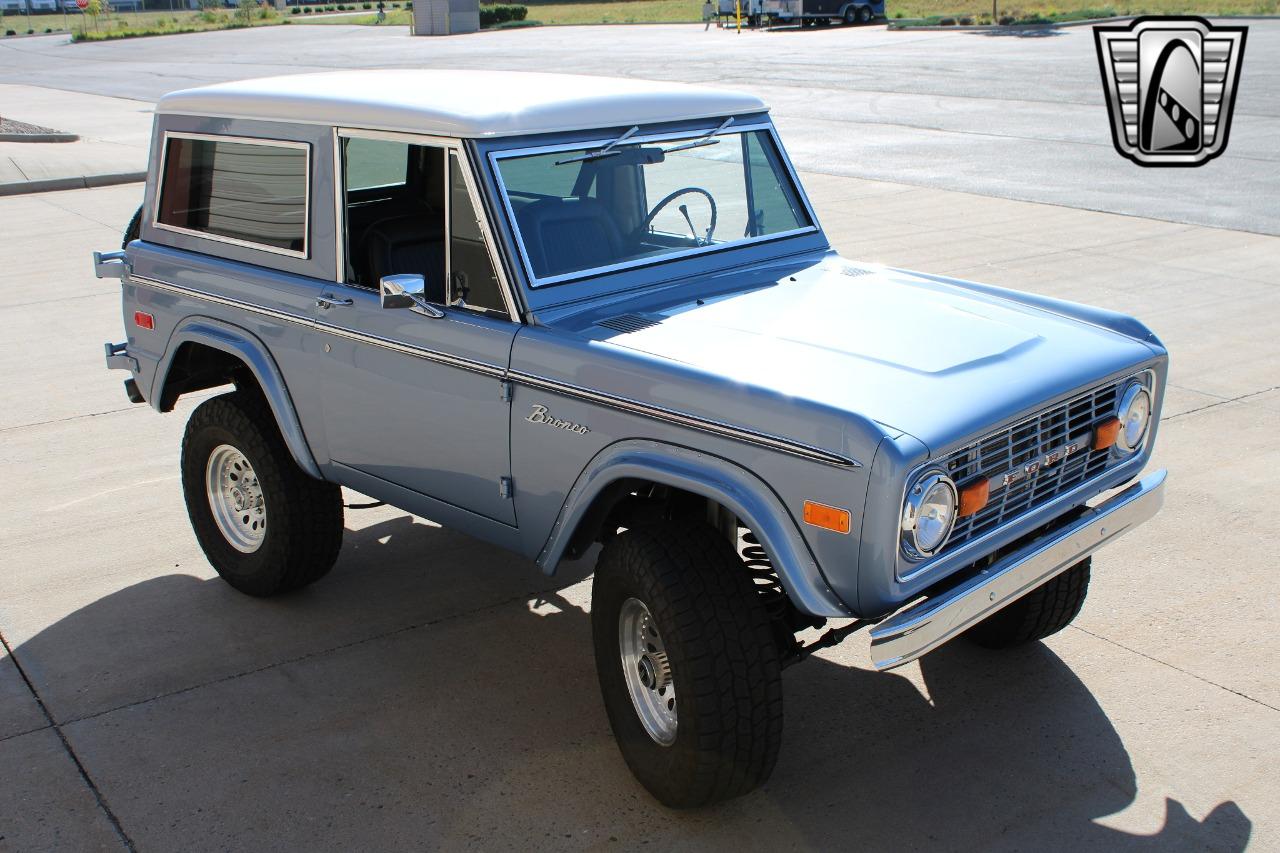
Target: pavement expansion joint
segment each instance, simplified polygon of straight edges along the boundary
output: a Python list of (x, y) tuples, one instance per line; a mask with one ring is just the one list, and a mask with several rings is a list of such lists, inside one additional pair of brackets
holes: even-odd
[[(335, 653), (405, 633), (442, 624), (494, 610), (543, 594), (546, 590), (534, 589), (508, 598), (469, 610), (418, 623), (408, 625), (252, 668), (112, 707), (66, 720), (60, 725), (70, 725), (187, 693), (292, 664)], [(49, 717), (50, 721), (56, 728), (58, 724)]]
[(97, 784), (90, 775), (66, 736), (61, 726), (53, 717), (22, 664), (5, 637), (0, 632), (0, 645), (10, 658), (48, 725), (41, 728), (52, 728), (59, 740), (66, 754), (73, 763), (79, 775), (92, 794), (98, 806), (111, 825), (126, 850), (136, 851), (135, 845), (110, 807)]
[(1280, 384), (1234, 397), (1222, 399), (1202, 406), (1161, 418), (1162, 423), (1231, 403), (1244, 401), (1273, 391), (1280, 390)]
[(1208, 679), (1198, 674), (1101, 635), (1077, 625), (1071, 624), (1070, 628), (1080, 631), (1094, 638), (1171, 669), (1182, 674), (1271, 710), (1280, 712), (1280, 708), (1235, 689)]
[(71, 415), (65, 417), (24, 424), (19, 424), (6, 427), (0, 427), (0, 433), (10, 432), (25, 429), (73, 421), (138, 410), (135, 404), (127, 407), (83, 414)]

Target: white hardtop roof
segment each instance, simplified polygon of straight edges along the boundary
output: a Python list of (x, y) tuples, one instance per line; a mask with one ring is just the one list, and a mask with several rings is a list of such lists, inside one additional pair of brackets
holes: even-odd
[(491, 137), (607, 127), (618, 127), (761, 112), (768, 109), (759, 98), (742, 93), (667, 82), (544, 73), (448, 70), (352, 70), (253, 79), (173, 92), (160, 99), (156, 113), (202, 115), (414, 132), (453, 137)]

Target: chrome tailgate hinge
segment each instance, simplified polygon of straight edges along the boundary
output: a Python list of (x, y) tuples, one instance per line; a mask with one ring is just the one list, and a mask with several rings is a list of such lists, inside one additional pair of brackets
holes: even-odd
[(100, 279), (105, 278), (123, 279), (132, 271), (125, 251), (119, 250), (106, 252), (93, 252), (93, 262), (95, 276)]
[(104, 344), (105, 358), (107, 369), (126, 369), (135, 373), (139, 372), (139, 365), (136, 359), (129, 354), (127, 348), (127, 343), (109, 343)]
[(508, 477), (499, 477), (499, 494), (502, 499), (512, 499), (514, 494), (514, 487), (512, 479)]

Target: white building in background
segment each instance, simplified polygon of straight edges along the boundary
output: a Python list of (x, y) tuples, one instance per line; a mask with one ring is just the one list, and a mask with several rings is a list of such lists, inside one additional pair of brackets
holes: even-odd
[(415, 0), (413, 8), (413, 35), (442, 35), (477, 32), (480, 28), (479, 15), (479, 0)]

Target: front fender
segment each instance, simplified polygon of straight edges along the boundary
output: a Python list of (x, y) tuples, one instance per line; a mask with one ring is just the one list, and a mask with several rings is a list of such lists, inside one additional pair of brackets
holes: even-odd
[(294, 407), (279, 369), (264, 343), (254, 335), (239, 327), (209, 317), (187, 317), (175, 328), (158, 363), (147, 399), (159, 411), (161, 404), (161, 391), (164, 387), (175, 355), (185, 343), (198, 343), (228, 353), (243, 362), (253, 374), (269, 404), (286, 445), (298, 466), (315, 479), (323, 478), (307, 443)]
[(548, 574), (554, 572), (573, 534), (597, 496), (612, 483), (624, 478), (647, 480), (698, 494), (721, 503), (753, 531), (768, 554), (783, 586), (797, 609), (816, 616), (842, 618), (852, 614), (830, 587), (793, 520), (776, 494), (760, 479), (742, 467), (718, 457), (669, 444), (644, 440), (631, 440), (614, 443), (600, 451), (585, 468), (571, 490), (536, 562)]

